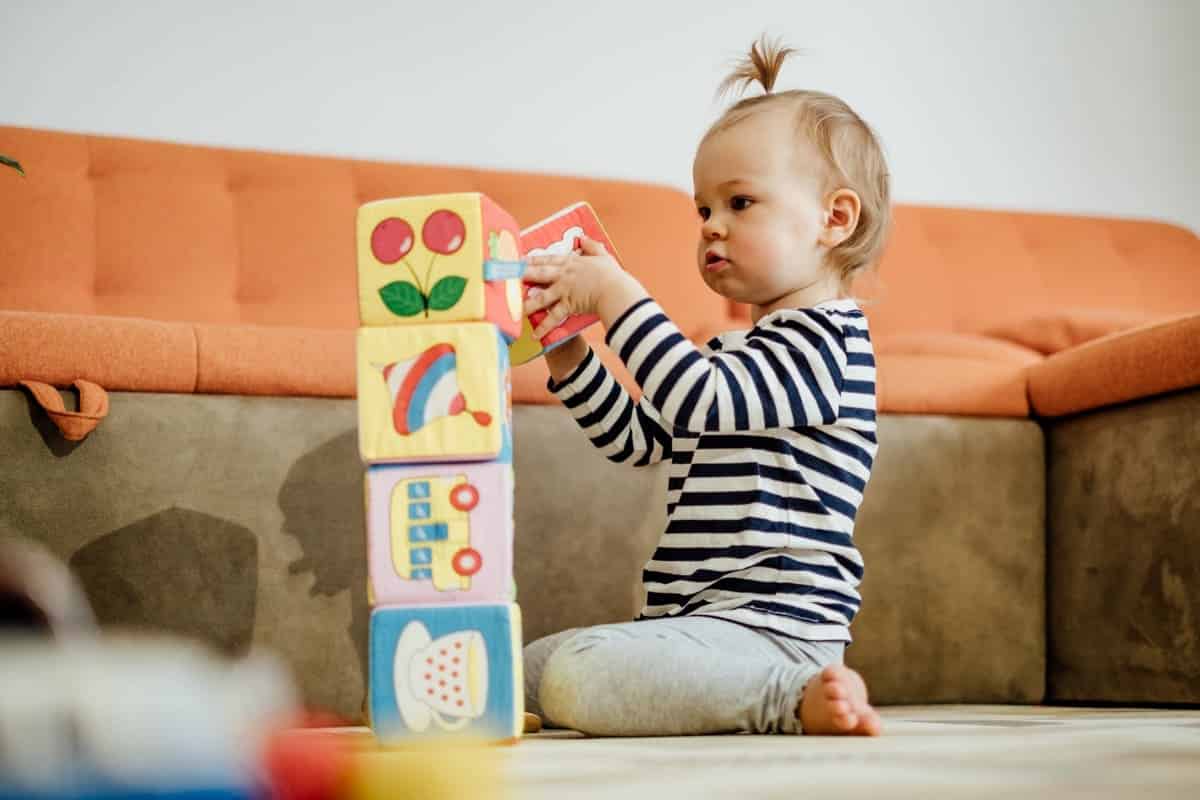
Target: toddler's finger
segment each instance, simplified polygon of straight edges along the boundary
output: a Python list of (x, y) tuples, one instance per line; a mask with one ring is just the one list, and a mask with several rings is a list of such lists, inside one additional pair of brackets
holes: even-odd
[(532, 265), (527, 265), (523, 277), (526, 282), (533, 283), (549, 284), (554, 282), (560, 272), (556, 266), (546, 265)]
[(563, 322), (567, 318), (567, 313), (563, 304), (560, 302), (554, 304), (547, 312), (546, 316), (534, 330), (533, 333), (534, 338), (540, 339)]
[(582, 254), (590, 256), (607, 254), (607, 250), (602, 243), (584, 236), (580, 238), (580, 249)]
[(526, 316), (553, 304), (559, 300), (559, 292), (553, 287), (548, 288), (544, 287), (531, 287), (527, 295), (523, 305), (523, 309)]

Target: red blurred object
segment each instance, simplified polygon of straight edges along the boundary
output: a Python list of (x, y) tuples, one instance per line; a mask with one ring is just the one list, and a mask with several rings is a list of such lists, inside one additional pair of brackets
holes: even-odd
[(344, 796), (342, 789), (349, 769), (351, 750), (344, 736), (331, 732), (323, 733), (320, 729), (346, 726), (346, 721), (334, 715), (322, 712), (312, 712), (290, 722), (290, 726), (277, 732), (268, 738), (263, 755), (263, 766), (270, 789), (270, 796), (276, 800), (332, 800)]

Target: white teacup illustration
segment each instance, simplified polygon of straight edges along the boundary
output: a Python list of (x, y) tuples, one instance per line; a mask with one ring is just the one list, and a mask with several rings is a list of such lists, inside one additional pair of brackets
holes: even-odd
[(451, 731), (461, 729), (486, 710), (488, 682), (488, 661), (483, 634), (476, 630), (456, 631), (433, 640), (427, 628), (418, 620), (405, 625), (396, 648), (393, 676), (397, 704), (407, 727), (415, 732), (424, 732), (432, 721), (445, 730)]

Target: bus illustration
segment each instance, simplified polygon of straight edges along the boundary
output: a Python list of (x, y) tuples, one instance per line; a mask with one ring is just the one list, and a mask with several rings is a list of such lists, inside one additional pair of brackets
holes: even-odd
[(469, 512), (479, 504), (479, 490), (462, 474), (454, 476), (428, 476), (399, 481), (392, 490), (391, 509), (392, 565), (400, 578), (415, 581), (430, 581), (437, 591), (469, 590), (472, 577), (484, 566), (481, 554), (470, 546)]

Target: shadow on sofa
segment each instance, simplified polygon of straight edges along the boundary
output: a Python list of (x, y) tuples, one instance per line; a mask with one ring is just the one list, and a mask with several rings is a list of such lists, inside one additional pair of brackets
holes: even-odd
[(100, 624), (154, 630), (200, 639), (230, 655), (245, 655), (251, 646), (254, 630), (258, 580), (257, 536), (246, 527), (214, 515), (184, 508), (170, 507), (95, 538), (72, 555), (68, 564), (82, 582)]
[(366, 675), (369, 614), (366, 573), (367, 554), (362, 507), (363, 478), (361, 469), (348, 469), (358, 458), (356, 431), (348, 431), (304, 453), (290, 466), (276, 500), (284, 517), (283, 532), (299, 541), (303, 555), (288, 567), (291, 574), (312, 574), (314, 579), (309, 593), (331, 596), (348, 591), (350, 599), (351, 619), (347, 629), (360, 669)]

